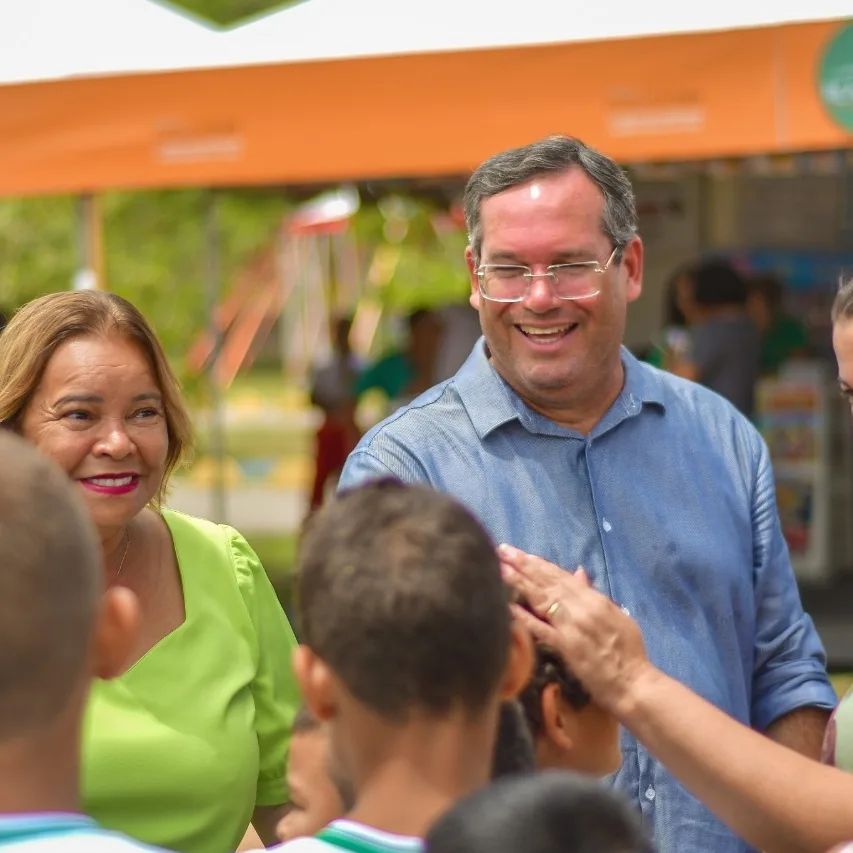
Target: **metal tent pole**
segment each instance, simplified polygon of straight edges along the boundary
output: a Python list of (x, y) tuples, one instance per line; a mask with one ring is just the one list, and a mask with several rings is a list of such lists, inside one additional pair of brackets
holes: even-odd
[(218, 366), (223, 334), (216, 319), (216, 310), (221, 297), (221, 236), (218, 213), (218, 195), (215, 190), (209, 190), (206, 195), (205, 214), (205, 290), (208, 326), (213, 345), (206, 372), (210, 399), (210, 450), (213, 462), (213, 475), (211, 487), (211, 515), (213, 520), (222, 523), (227, 522), (225, 471), (225, 431), (223, 398), (218, 377)]

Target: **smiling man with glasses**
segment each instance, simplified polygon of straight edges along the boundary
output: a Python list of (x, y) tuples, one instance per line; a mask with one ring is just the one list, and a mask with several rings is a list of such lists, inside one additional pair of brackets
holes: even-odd
[(479, 294), (487, 300), (497, 302), (520, 302), (525, 299), (534, 278), (541, 277), (550, 279), (552, 291), (557, 298), (564, 300), (582, 300), (599, 295), (600, 287), (594, 276), (604, 274), (609, 268), (620, 249), (615, 246), (608, 259), (602, 267), (597, 261), (580, 261), (551, 265), (543, 273), (536, 273), (526, 266), (507, 264), (481, 264), (476, 271), (479, 283)]
[[(640, 363), (622, 346), (628, 305), (641, 294), (643, 258), (632, 188), (626, 175), (611, 159), (570, 137), (556, 136), (495, 155), (474, 171), (465, 192), (471, 298), (484, 334), (456, 376), (425, 393), (366, 434), (343, 468), (342, 487), (389, 473), (407, 481), (423, 481), (455, 495), (478, 513), (494, 537), (569, 569), (583, 564), (594, 585), (625, 607), (641, 624), (652, 661), (736, 718), (809, 755), (817, 757), (828, 711), (836, 701), (825, 674), (823, 648), (801, 604), (776, 511), (772, 471), (766, 446), (750, 423), (723, 399), (704, 388)], [(661, 853), (734, 853), (747, 849), (670, 775), (643, 747), (626, 735), (617, 785), (639, 806)]]

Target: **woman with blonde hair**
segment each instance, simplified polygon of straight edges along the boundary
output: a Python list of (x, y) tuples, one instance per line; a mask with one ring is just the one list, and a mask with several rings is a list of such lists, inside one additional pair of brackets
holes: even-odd
[(138, 310), (117, 295), (95, 291), (50, 294), (22, 306), (0, 336), (0, 426), (20, 434), (60, 465), (78, 489), (98, 530), (106, 582), (129, 587), (140, 601), (140, 631), (126, 671), (113, 682), (96, 682), (87, 710), (82, 767), (84, 808), (103, 824), (151, 844), (193, 853), (218, 853), (235, 849), (251, 819), (264, 841), (271, 841), (287, 800), (283, 773), (291, 719), (297, 699), (290, 663), (294, 636), (256, 554), (237, 531), (164, 508), (163, 500), (169, 478), (191, 443), (191, 427), (178, 384), (156, 336)]

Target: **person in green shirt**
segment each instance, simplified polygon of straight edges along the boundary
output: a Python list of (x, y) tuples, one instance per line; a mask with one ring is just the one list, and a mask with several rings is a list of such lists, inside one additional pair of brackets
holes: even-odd
[(783, 286), (774, 274), (760, 274), (752, 277), (748, 282), (747, 310), (761, 335), (760, 365), (762, 375), (774, 375), (790, 358), (806, 356), (808, 352), (808, 339), (806, 329), (801, 321), (783, 311)]
[(103, 824), (151, 844), (191, 853), (219, 853), (235, 849), (250, 821), (266, 844), (272, 841), (288, 799), (284, 778), (290, 724), (298, 696), (289, 658), (295, 639), (258, 557), (237, 531), (163, 508), (167, 480), (191, 441), (191, 428), (176, 379), (151, 328), (130, 302), (99, 290), (48, 294), (21, 307), (0, 336), (0, 426), (23, 436), (66, 471), (98, 532), (106, 586), (132, 589), (140, 604), (140, 628), (124, 673), (111, 681), (95, 681), (85, 715), (82, 771), (83, 807)]
[(409, 338), (404, 348), (392, 350), (364, 369), (355, 382), (355, 393), (357, 397), (372, 389), (379, 389), (385, 394), (392, 409), (411, 400), (434, 384), (436, 361), (441, 338), (441, 322), (435, 313), (427, 309), (418, 309), (410, 314), (407, 319)]

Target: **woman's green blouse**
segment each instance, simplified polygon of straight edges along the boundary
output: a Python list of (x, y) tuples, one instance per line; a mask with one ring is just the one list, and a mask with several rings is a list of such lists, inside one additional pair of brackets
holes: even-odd
[(259, 560), (244, 538), (233, 529), (164, 509), (162, 513), (172, 536), (184, 592), (185, 620), (115, 681), (96, 681), (88, 706), (84, 734), (83, 767), (83, 808), (107, 828), (119, 830), (147, 843), (187, 853), (222, 853), (235, 850), (256, 805), (275, 805), (288, 801), (284, 778), (290, 727), (298, 698), (291, 662), (295, 637)]

